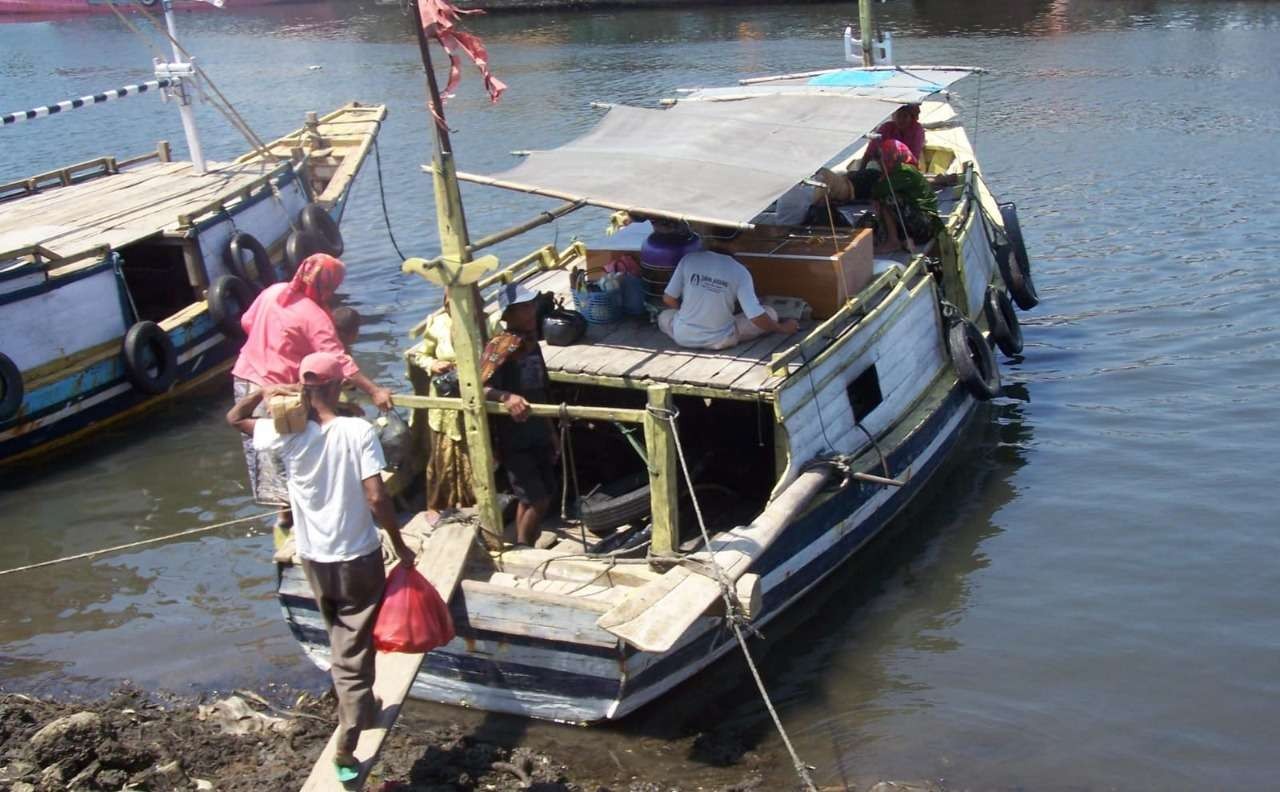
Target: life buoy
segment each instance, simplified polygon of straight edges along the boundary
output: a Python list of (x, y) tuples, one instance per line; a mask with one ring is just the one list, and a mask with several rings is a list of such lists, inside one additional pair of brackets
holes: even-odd
[(285, 258), (291, 274), (297, 268), (304, 259), (316, 253), (328, 252), (326, 244), (321, 236), (316, 232), (302, 228), (292, 231), (286, 241), (285, 252)]
[[(234, 275), (260, 289), (273, 284), (277, 280), (274, 267), (271, 263), (268, 251), (254, 236), (245, 232), (236, 231), (232, 236), (228, 244), (225, 259), (228, 270)], [(245, 253), (250, 253), (252, 260), (252, 265), (245, 261)]]
[(1038, 304), (1039, 300), (1032, 278), (1029, 260), (1017, 215), (1016, 206), (1012, 203), (998, 204), (1008, 245), (997, 245), (995, 253), (1002, 277), (1015, 303), (1023, 310), (1030, 310)]
[(977, 326), (967, 319), (959, 319), (949, 327), (947, 339), (950, 358), (960, 380), (974, 397), (983, 402), (999, 394), (1000, 382), (998, 369), (990, 348)]
[(208, 290), (207, 298), (210, 314), (221, 331), (230, 338), (242, 338), (244, 333), (240, 320), (255, 298), (254, 290), (247, 282), (236, 276), (226, 275), (217, 279)]
[(326, 247), (320, 251), (339, 258), (344, 251), (344, 241), (338, 224), (328, 212), (322, 206), (313, 202), (304, 207), (299, 216), (299, 221), (303, 229), (317, 234), (324, 242)]
[(156, 395), (166, 392), (176, 380), (178, 363), (176, 349), (168, 334), (155, 322), (143, 320), (133, 325), (125, 334), (122, 350), (126, 376), (137, 390), (150, 395)]
[(12, 359), (0, 352), (0, 420), (8, 420), (18, 413), (22, 405), (24, 396), (24, 385), (21, 372)]
[(1023, 339), (1019, 321), (1010, 298), (1006, 292), (994, 286), (990, 286), (987, 291), (984, 309), (990, 330), (990, 336), (1004, 354), (1011, 357), (1020, 354), (1023, 348)]

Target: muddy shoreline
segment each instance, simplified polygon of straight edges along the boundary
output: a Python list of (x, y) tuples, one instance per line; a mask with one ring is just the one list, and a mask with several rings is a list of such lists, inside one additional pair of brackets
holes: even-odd
[[(139, 789), (159, 792), (279, 790), (299, 789), (334, 727), (332, 697), (278, 688), (268, 698), (246, 690), (219, 697), (187, 698), (146, 693), (126, 686), (102, 698), (57, 700), (0, 690), (0, 788), (20, 792)], [(732, 780), (718, 786), (677, 786), (637, 776), (607, 751), (590, 751), (590, 734), (584, 730), (581, 745), (560, 755), (477, 737), (475, 730), (459, 725), (422, 724), (409, 713), (393, 732), (366, 789), (387, 792), (470, 790), (561, 792), (665, 792), (674, 788), (731, 791), (765, 790), (757, 756), (747, 753), (735, 767), (724, 768), (724, 777)]]

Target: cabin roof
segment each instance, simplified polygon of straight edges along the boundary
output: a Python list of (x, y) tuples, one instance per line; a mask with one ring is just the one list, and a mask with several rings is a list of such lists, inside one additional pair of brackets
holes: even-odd
[(871, 69), (835, 70), (722, 89), (699, 89), (665, 108), (611, 107), (596, 128), (556, 149), (532, 152), (515, 168), (491, 175), (459, 173), (463, 180), (640, 214), (725, 226), (750, 227), (752, 219), (792, 186), (855, 147), (902, 103), (923, 101), (971, 72), (967, 69)]

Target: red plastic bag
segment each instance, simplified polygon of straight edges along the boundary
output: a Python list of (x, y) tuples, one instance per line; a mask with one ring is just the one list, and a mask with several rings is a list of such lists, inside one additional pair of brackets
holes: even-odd
[(386, 652), (425, 653), (452, 640), (454, 636), (454, 627), (447, 606), (433, 585), (418, 571), (399, 562), (388, 576), (382, 601), (373, 632), (374, 645), (377, 650)]

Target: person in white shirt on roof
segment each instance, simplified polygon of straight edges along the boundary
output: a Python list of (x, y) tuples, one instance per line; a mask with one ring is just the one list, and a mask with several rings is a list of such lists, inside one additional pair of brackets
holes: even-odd
[[(659, 328), (681, 346), (693, 348), (724, 349), (769, 333), (791, 334), (798, 330), (798, 322), (790, 319), (779, 321), (775, 310), (761, 305), (755, 293), (750, 272), (731, 256), (717, 250), (713, 249), (686, 254), (679, 262), (664, 292), (663, 300), (668, 309), (657, 316)], [(742, 308), (741, 313), (734, 313), (735, 302)]]
[(270, 386), (240, 399), (227, 415), (228, 423), (251, 436), (255, 449), (274, 452), (288, 471), (287, 489), (293, 513), (295, 546), (329, 632), (333, 681), (338, 699), (339, 723), (337, 763), (339, 776), (350, 775), (358, 765), (353, 754), (362, 727), (369, 725), (377, 715), (378, 704), (373, 695), (374, 667), (373, 628), (385, 581), (380, 539), (375, 523), (386, 531), (401, 562), (412, 566), (415, 555), (404, 543), (391, 502), (379, 474), (385, 465), (383, 452), (371, 425), (360, 418), (341, 417), (338, 412), (343, 378), (343, 362), (335, 353), (320, 352), (307, 355), (300, 362), (301, 389), (310, 414), (302, 432), (280, 435), (271, 419), (253, 419), (251, 415), (263, 398), (298, 390), (298, 386)]

